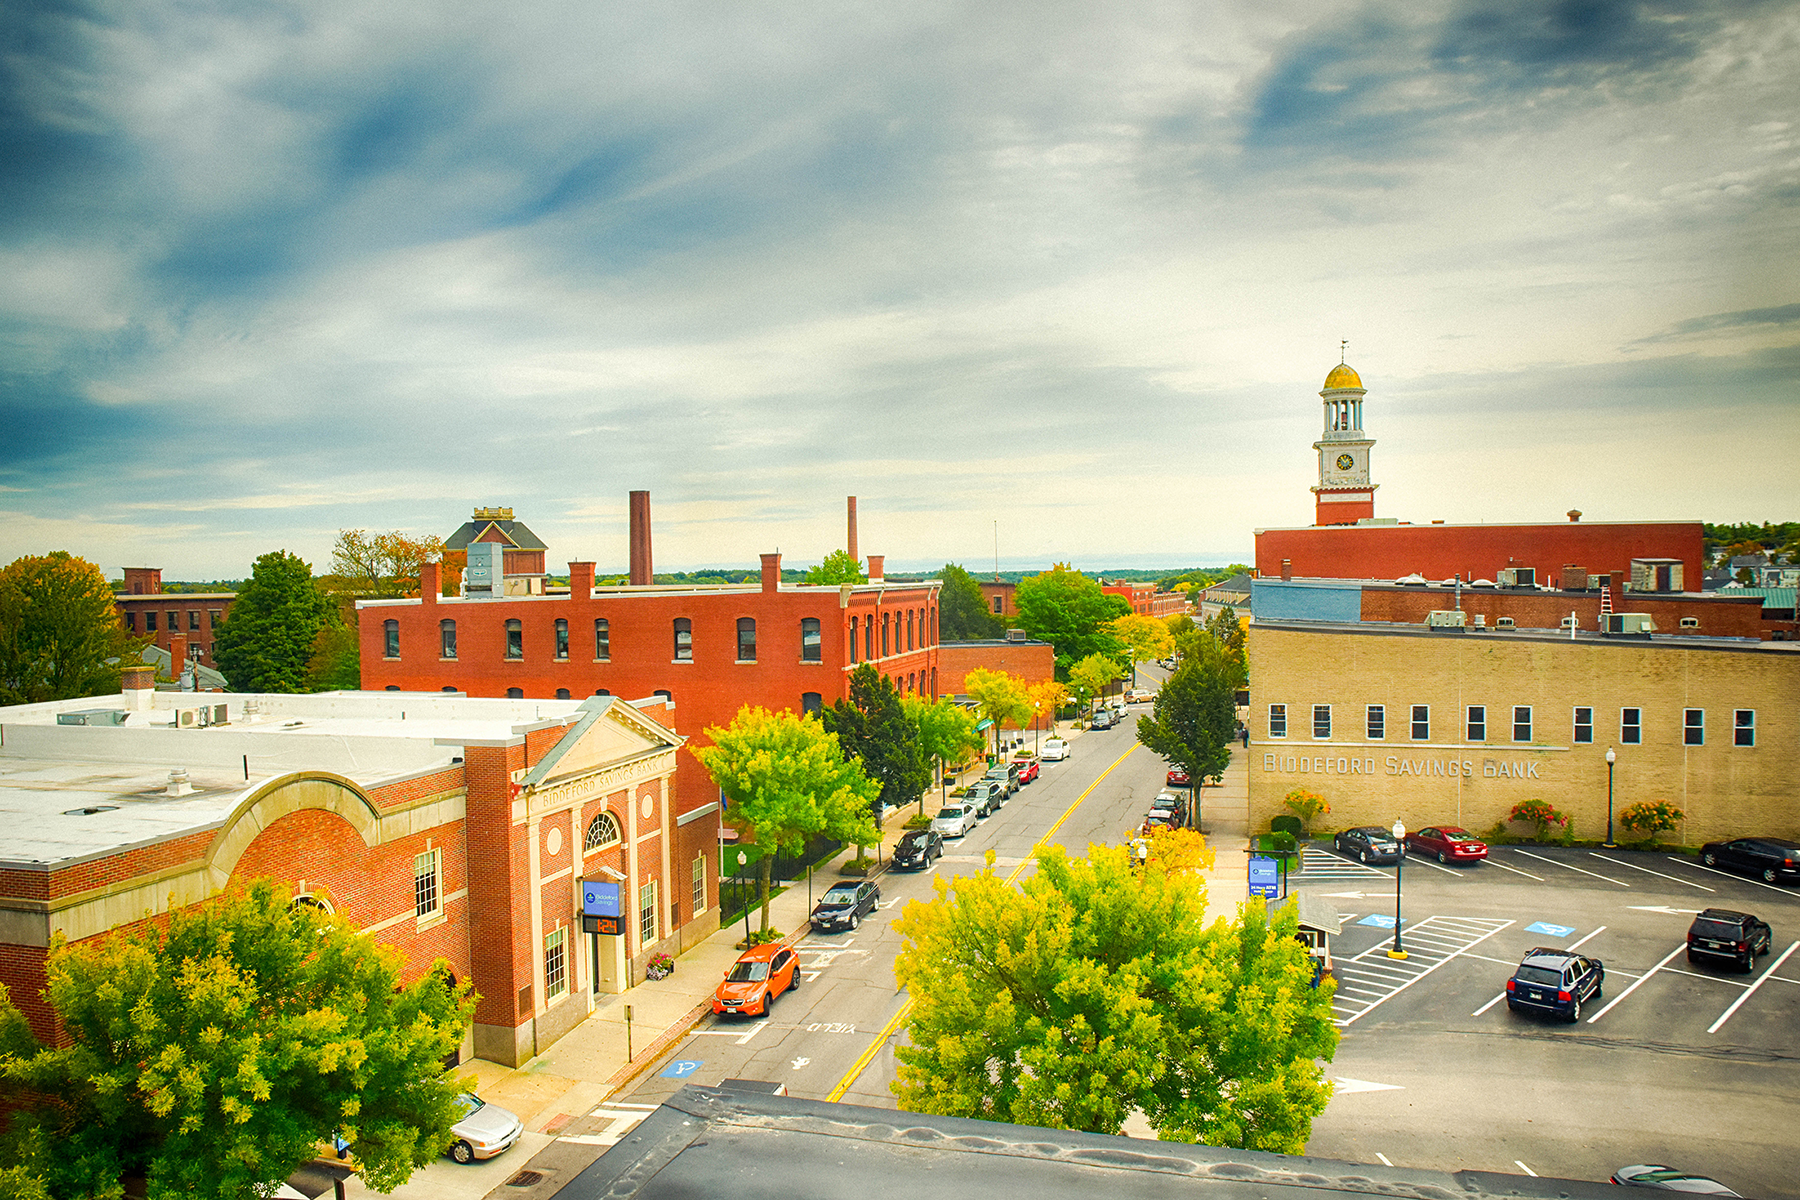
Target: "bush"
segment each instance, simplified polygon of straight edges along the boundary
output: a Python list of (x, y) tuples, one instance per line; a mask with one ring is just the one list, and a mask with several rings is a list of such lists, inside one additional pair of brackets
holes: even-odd
[(1666, 800), (1637, 802), (1622, 809), (1618, 814), (1618, 823), (1641, 834), (1647, 840), (1654, 843), (1657, 834), (1674, 830), (1678, 824), (1686, 819), (1685, 813)]
[(1540, 799), (1532, 799), (1515, 804), (1511, 810), (1509, 820), (1533, 824), (1536, 830), (1536, 840), (1543, 841), (1548, 837), (1549, 829), (1552, 825), (1564, 827), (1563, 842), (1568, 842), (1572, 837), (1572, 826), (1569, 817), (1559, 812), (1547, 802)]
[(839, 868), (839, 874), (847, 876), (866, 876), (876, 864), (876, 860), (866, 855), (861, 855), (855, 858), (845, 861)]
[(1285, 796), (1285, 803), (1299, 818), (1302, 830), (1306, 829), (1317, 816), (1329, 814), (1330, 810), (1329, 804), (1323, 797), (1304, 788), (1296, 788)]
[(646, 967), (646, 978), (652, 980), (664, 979), (674, 972), (675, 962), (671, 956), (665, 953), (660, 953), (653, 956), (649, 961)]
[(1281, 815), (1272, 818), (1270, 824), (1271, 832), (1287, 832), (1297, 837), (1303, 831), (1303, 824), (1299, 817), (1290, 815)]
[(768, 943), (781, 941), (786, 935), (781, 931), (772, 928), (768, 930), (755, 930), (747, 937), (736, 942), (736, 948), (742, 950)]
[(907, 830), (929, 829), (934, 819), (930, 814), (920, 813), (912, 816), (905, 823), (903, 828)]

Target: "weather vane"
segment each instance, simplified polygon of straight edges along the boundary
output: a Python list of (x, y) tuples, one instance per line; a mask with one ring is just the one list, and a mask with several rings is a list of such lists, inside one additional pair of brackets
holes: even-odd
[(1347, 356), (1347, 339), (1342, 339), (1340, 346), (1340, 365), (1345, 365)]

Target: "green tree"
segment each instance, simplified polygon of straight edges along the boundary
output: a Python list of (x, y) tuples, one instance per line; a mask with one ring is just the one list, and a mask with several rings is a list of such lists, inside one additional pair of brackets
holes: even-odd
[(1207, 781), (1218, 782), (1230, 760), (1229, 744), (1236, 728), (1235, 684), (1225, 674), (1196, 660), (1185, 660), (1157, 692), (1151, 715), (1139, 717), (1137, 737), (1146, 747), (1187, 772), (1194, 801), (1191, 807), (1197, 818), (1200, 812), (1199, 789)]
[(39, 1174), (54, 1196), (118, 1196), (121, 1175), (145, 1175), (150, 1199), (197, 1196), (228, 1200), (268, 1193), (335, 1134), (347, 1140), (369, 1185), (387, 1192), (443, 1153), (458, 1113), (453, 1098), (464, 1086), (445, 1072), (441, 1060), (460, 1043), (472, 1017), (474, 997), (436, 968), (403, 988), (398, 955), (337, 917), (310, 906), (290, 906), (284, 888), (259, 880), (246, 889), (171, 915), (166, 932), (146, 926), (95, 943), (51, 948), (47, 993), (67, 1040), (51, 1047), (19, 1034), (20, 1020), (9, 1001), (1, 1008), (0, 1097), (17, 1110), (0, 1150), (0, 1166)]
[(310, 565), (287, 551), (273, 551), (257, 558), (251, 578), (239, 593), (216, 636), (214, 649), (217, 666), (236, 690), (252, 692), (293, 693), (307, 690), (307, 669), (319, 631), (334, 617), (334, 605), (313, 580)]
[(840, 699), (819, 714), (824, 730), (836, 735), (844, 754), (860, 762), (865, 773), (879, 784), (878, 808), (872, 815), (877, 826), (883, 810), (911, 802), (920, 797), (929, 783), (928, 767), (918, 739), (917, 727), (909, 718), (893, 681), (867, 662), (851, 670), (847, 699)]
[(751, 843), (766, 849), (758, 863), (762, 930), (768, 931), (774, 851), (798, 855), (812, 836), (821, 835), (860, 845), (873, 844), (879, 836), (868, 812), (881, 787), (854, 761), (846, 759), (836, 736), (826, 731), (817, 720), (745, 705), (727, 728), (707, 727), (704, 732), (713, 744), (693, 751), (730, 803), (724, 819)]
[(862, 569), (859, 560), (851, 556), (847, 550), (841, 549), (829, 553), (819, 565), (808, 570), (804, 582), (808, 584), (835, 586), (848, 583), (852, 584), (868, 582), (868, 578)]
[(977, 667), (966, 674), (963, 686), (966, 694), (975, 700), (982, 717), (991, 722), (994, 728), (995, 754), (999, 753), (1001, 728), (1008, 722), (1021, 727), (1032, 717), (1031, 702), (1024, 682), (1006, 672)]
[(1106, 654), (1097, 653), (1088, 656), (1073, 664), (1068, 672), (1070, 688), (1078, 703), (1084, 706), (1089, 706), (1104, 693), (1105, 689), (1124, 675), (1124, 670), (1116, 659)]
[(1125, 847), (1090, 846), (1087, 859), (1073, 859), (1057, 846), (1037, 849), (1037, 870), (1016, 890), (987, 870), (949, 882), (939, 877), (933, 902), (909, 902), (895, 926), (905, 939), (894, 970), (912, 998), (908, 1039), (895, 1048), (899, 1076), (891, 1086), (902, 1110), (1116, 1134), (1135, 1107), (1164, 1139), (1300, 1153), (1331, 1091), (1318, 1062), (1336, 1051), (1330, 984), (1314, 989), (1310, 957), (1298, 941), (1291, 907), (1270, 918), (1254, 900), (1232, 918), (1205, 924), (1205, 892), (1195, 855), (1184, 850), (1199, 837), (1184, 830), (1155, 841), (1184, 842), (1134, 868)]
[(306, 691), (356, 690), (360, 689), (360, 651), (359, 640), (354, 626), (349, 626), (334, 617), (322, 625), (311, 648), (306, 669)]
[(1242, 650), (1234, 651), (1205, 629), (1197, 629), (1193, 632), (1177, 637), (1177, 655), (1183, 665), (1190, 662), (1200, 665), (1206, 672), (1225, 678), (1234, 690), (1247, 685), (1247, 663)]
[(1139, 613), (1129, 613), (1110, 622), (1109, 627), (1122, 646), (1131, 664), (1134, 688), (1136, 684), (1136, 668), (1139, 663), (1164, 658), (1174, 651), (1174, 640), (1165, 621)]
[(147, 641), (127, 636), (120, 624), (111, 586), (98, 566), (61, 550), (48, 555), (21, 557), (0, 570), (0, 700), (14, 705), (118, 692), (120, 685), (120, 659), (135, 658)]
[(939, 602), (939, 619), (940, 639), (945, 642), (990, 639), (1002, 636), (1004, 629), (1002, 620), (991, 612), (976, 580), (961, 565), (947, 564), (938, 574), (942, 585)]
[(1105, 593), (1097, 582), (1063, 564), (1056, 564), (1051, 570), (1022, 580), (1014, 591), (1020, 626), (1033, 638), (1050, 642), (1055, 648), (1058, 678), (1067, 679), (1070, 667), (1081, 659), (1099, 652), (1122, 660), (1125, 649), (1108, 626), (1111, 621), (1130, 612), (1129, 604), (1121, 597)]
[(984, 747), (984, 739), (976, 730), (976, 720), (969, 711), (946, 698), (931, 702), (915, 695), (903, 698), (903, 708), (915, 729), (921, 755), (936, 762), (938, 778), (942, 779), (944, 768), (948, 762), (961, 760), (969, 754), (981, 751)]

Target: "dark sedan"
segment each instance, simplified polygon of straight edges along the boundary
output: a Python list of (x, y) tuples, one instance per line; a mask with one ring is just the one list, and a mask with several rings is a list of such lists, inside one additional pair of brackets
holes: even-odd
[(822, 897), (811, 914), (810, 923), (813, 930), (827, 932), (846, 929), (856, 930), (864, 917), (873, 913), (880, 896), (878, 886), (868, 881), (835, 883)]
[(1800, 843), (1777, 838), (1759, 838), (1736, 838), (1727, 842), (1709, 843), (1702, 846), (1700, 856), (1704, 864), (1758, 877), (1767, 883), (1800, 880)]
[(923, 870), (929, 868), (934, 860), (941, 857), (945, 851), (942, 834), (928, 829), (915, 829), (904, 834), (895, 848), (892, 858), (893, 867), (899, 869)]
[(1447, 827), (1428, 827), (1406, 834), (1407, 852), (1435, 857), (1440, 864), (1455, 862), (1480, 862), (1488, 856), (1488, 847), (1463, 828)]
[(1396, 862), (1400, 856), (1401, 849), (1389, 830), (1371, 826), (1347, 828), (1335, 835), (1333, 841), (1335, 851), (1339, 854), (1358, 859), (1363, 864)]
[(1525, 954), (1513, 977), (1505, 984), (1509, 1010), (1545, 1012), (1562, 1017), (1571, 1022), (1579, 1021), (1584, 1001), (1598, 999), (1602, 993), (1605, 968), (1600, 960), (1552, 948), (1534, 948)]
[(1640, 1164), (1621, 1168), (1613, 1173), (1610, 1181), (1615, 1184), (1730, 1197), (1736, 1197), (1740, 1194), (1708, 1177), (1679, 1171), (1664, 1165), (1654, 1164)]

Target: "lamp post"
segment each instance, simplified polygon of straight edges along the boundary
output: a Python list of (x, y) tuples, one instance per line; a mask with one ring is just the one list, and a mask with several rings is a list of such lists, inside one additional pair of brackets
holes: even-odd
[(1392, 959), (1405, 959), (1409, 957), (1402, 945), (1401, 926), (1401, 880), (1405, 851), (1404, 839), (1406, 832), (1403, 822), (1397, 819), (1391, 830), (1398, 847), (1396, 862), (1396, 886), (1394, 940), (1392, 948), (1386, 953)]
[(1039, 724), (1040, 718), (1041, 702), (1034, 702), (1034, 757), (1039, 749)]
[(1608, 768), (1608, 827), (1606, 840), (1604, 844), (1604, 848), (1615, 848), (1614, 831), (1614, 767), (1616, 760), (1616, 753), (1613, 748), (1609, 748), (1606, 753), (1605, 758)]

